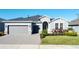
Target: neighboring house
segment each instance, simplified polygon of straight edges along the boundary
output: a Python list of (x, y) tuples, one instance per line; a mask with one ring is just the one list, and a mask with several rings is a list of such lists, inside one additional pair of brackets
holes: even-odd
[(2, 18), (0, 18), (0, 32), (4, 32), (4, 23), (2, 21), (6, 20)]
[(69, 24), (69, 26), (75, 30), (77, 32), (79, 32), (79, 19), (78, 19), (71, 21)]
[(59, 18), (55, 19), (52, 19), (47, 16), (46, 16), (37, 15), (33, 16), (25, 18), (20, 18), (10, 19), (6, 21), (3, 21), (4, 24), (5, 22), (5, 32), (4, 30), (5, 34), (14, 34), (19, 35), (20, 34), (27, 35), (33, 33), (40, 33), (43, 31), (41, 30), (47, 29), (48, 31), (48, 33), (52, 33), (52, 30), (55, 29), (68, 29), (68, 22), (63, 19)]

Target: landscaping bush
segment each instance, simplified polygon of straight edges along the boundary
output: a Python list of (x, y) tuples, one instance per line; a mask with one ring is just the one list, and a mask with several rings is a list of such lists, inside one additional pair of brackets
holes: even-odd
[(2, 32), (0, 32), (0, 36), (3, 36), (5, 34)]
[(46, 29), (45, 29), (41, 32), (46, 36), (48, 35), (48, 33)]
[(52, 30), (52, 35), (64, 35), (65, 30), (57, 29), (56, 30)]
[(45, 36), (42, 32), (40, 35), (40, 38), (45, 38)]
[(47, 30), (43, 30), (41, 34), (40, 35), (41, 38), (46, 38), (44, 37), (48, 35)]
[(73, 30), (73, 28), (68, 28), (68, 30)]
[(75, 32), (71, 30), (67, 31), (69, 32), (64, 32), (65, 35), (70, 36), (77, 36), (77, 32)]

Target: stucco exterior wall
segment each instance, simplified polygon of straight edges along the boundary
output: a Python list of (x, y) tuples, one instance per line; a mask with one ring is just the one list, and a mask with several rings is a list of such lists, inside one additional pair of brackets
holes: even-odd
[(68, 29), (68, 22), (64, 20), (60, 19), (50, 22), (48, 30), (49, 30), (49, 33), (51, 33), (54, 28), (55, 30), (55, 23), (58, 23), (58, 25), (59, 23), (58, 28), (60, 28), (60, 23), (63, 23), (63, 29)]
[(40, 20), (42, 23), (46, 21), (46, 22), (50, 22), (50, 18), (48, 17), (43, 17), (45, 18), (41, 18)]

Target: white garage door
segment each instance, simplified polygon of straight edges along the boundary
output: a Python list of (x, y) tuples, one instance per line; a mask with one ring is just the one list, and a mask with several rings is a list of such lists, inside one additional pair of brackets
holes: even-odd
[(79, 26), (73, 26), (73, 29), (77, 32), (79, 32)]
[(16, 35), (27, 35), (28, 33), (28, 26), (9, 26), (9, 34)]

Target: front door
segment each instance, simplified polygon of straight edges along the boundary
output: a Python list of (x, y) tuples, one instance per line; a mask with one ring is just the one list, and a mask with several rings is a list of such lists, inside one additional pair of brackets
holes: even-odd
[(48, 29), (48, 23), (47, 22), (43, 22), (43, 30), (46, 29)]

